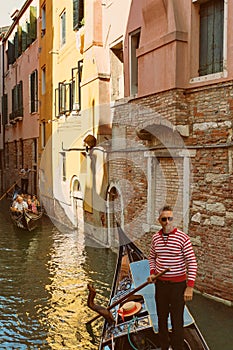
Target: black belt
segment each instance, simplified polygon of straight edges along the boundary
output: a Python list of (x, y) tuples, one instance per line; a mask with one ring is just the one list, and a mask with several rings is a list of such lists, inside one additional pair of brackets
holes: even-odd
[(184, 280), (185, 281), (174, 282), (176, 281), (165, 280), (157, 279), (157, 282), (155, 283), (161, 282), (159, 283), (166, 284), (174, 284), (187, 282)]
[(167, 280), (162, 280), (158, 279), (157, 282), (159, 282), (163, 284), (170, 284), (175, 283), (175, 282)]

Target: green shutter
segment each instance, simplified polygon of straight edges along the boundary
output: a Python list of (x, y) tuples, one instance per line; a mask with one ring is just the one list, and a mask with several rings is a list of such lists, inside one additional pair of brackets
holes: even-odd
[(12, 114), (16, 114), (15, 113), (17, 109), (17, 94), (16, 85), (12, 90)]
[(200, 9), (200, 47), (199, 66), (200, 64), (199, 73), (200, 76), (214, 73), (222, 71), (223, 67), (223, 37), (224, 15), (224, 0), (215, 0), (205, 3), (201, 4)]
[(23, 116), (23, 83), (21, 80), (17, 86), (17, 98), (18, 102), (17, 115), (19, 116)]
[(27, 48), (32, 42), (32, 40), (30, 34), (30, 23), (27, 23)]
[(2, 115), (3, 117), (2, 121), (3, 125), (6, 125), (8, 122), (8, 95), (6, 94), (5, 93), (2, 97)]
[(213, 56), (214, 54), (213, 66), (213, 70), (214, 72), (218, 72), (223, 70), (223, 46), (224, 18), (224, 2), (219, 0), (216, 4), (215, 9), (215, 17), (214, 15), (215, 21), (215, 34), (214, 32), (215, 38), (214, 49)]
[(73, 0), (73, 28), (74, 30), (78, 29), (78, 6), (79, 0)]
[(73, 111), (72, 110), (72, 106), (73, 108), (72, 103), (72, 83), (69, 83), (68, 86), (68, 100), (67, 107), (69, 112)]
[(20, 26), (18, 26), (18, 31), (17, 29), (18, 33), (18, 55), (19, 57), (22, 53), (22, 27)]
[(22, 30), (22, 51), (23, 53), (26, 49), (27, 47), (27, 32), (24, 30)]
[(18, 46), (19, 46), (18, 43), (18, 32), (16, 32), (14, 38), (14, 53), (15, 59), (17, 59), (19, 55)]
[(33, 42), (36, 39), (37, 35), (37, 8), (34, 6), (30, 6), (30, 37)]
[(13, 64), (15, 61), (15, 54), (14, 47), (14, 43), (12, 43), (9, 39), (8, 41), (8, 53), (7, 51), (8, 59), (8, 64)]
[(73, 0), (73, 30), (76, 30), (82, 26), (82, 24), (81, 23), (84, 17), (84, 1), (82, 0)]

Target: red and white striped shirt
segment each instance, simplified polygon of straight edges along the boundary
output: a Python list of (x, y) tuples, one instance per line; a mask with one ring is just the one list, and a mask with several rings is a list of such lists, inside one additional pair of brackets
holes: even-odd
[(187, 285), (193, 288), (195, 281), (197, 269), (197, 264), (196, 259), (190, 239), (188, 235), (181, 231), (176, 228), (168, 235), (167, 240), (164, 240), (163, 233), (162, 229), (153, 235), (149, 257), (150, 273), (155, 274), (162, 272), (166, 267), (171, 269), (164, 275), (159, 279), (174, 282), (179, 282), (187, 280)]

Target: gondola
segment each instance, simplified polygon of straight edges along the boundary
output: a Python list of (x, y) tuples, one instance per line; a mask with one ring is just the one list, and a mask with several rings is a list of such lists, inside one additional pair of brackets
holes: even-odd
[[(88, 306), (99, 314), (91, 320), (86, 323), (89, 324), (102, 315), (105, 319), (99, 347), (99, 350), (159, 350), (160, 348), (158, 333), (158, 322), (156, 313), (155, 298), (154, 299), (155, 288), (154, 283), (150, 284), (146, 282), (149, 275), (149, 263), (147, 258), (139, 248), (127, 237), (122, 229), (118, 225), (119, 241), (119, 245), (118, 258), (110, 298), (109, 305), (106, 309), (94, 304), (94, 295), (91, 287), (89, 287)], [(210, 350), (187, 307), (185, 305), (184, 316), (184, 350)], [(131, 307), (139, 304), (133, 315), (126, 312), (122, 318), (122, 309), (126, 304)], [(169, 329), (171, 329), (171, 322), (168, 320)]]
[(11, 218), (14, 224), (17, 228), (23, 229), (29, 231), (31, 231), (38, 227), (39, 223), (40, 224), (43, 213), (43, 211), (38, 212), (37, 214), (24, 210), (23, 212), (19, 214), (15, 214), (14, 212), (10, 211)]
[[(16, 227), (24, 230), (31, 231), (37, 228), (40, 223), (41, 223), (41, 219), (43, 215), (43, 209), (39, 208), (38, 212), (34, 213), (28, 210), (23, 210), (21, 213), (12, 211), (11, 206), (10, 211), (10, 216), (12, 221)], [(17, 196), (17, 195), (21, 193), (21, 190), (19, 186), (17, 186), (13, 194), (12, 199), (14, 201)]]

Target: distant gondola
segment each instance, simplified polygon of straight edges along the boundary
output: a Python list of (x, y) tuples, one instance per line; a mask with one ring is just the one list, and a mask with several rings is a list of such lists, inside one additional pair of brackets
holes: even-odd
[(28, 212), (24, 210), (20, 215), (16, 215), (12, 212), (10, 212), (11, 218), (15, 226), (21, 229), (28, 230), (26, 231), (31, 231), (35, 229), (39, 224), (43, 213), (42, 211), (37, 214), (30, 212)]
[[(109, 304), (106, 310), (109, 314), (106, 317), (103, 308), (94, 304), (93, 297), (94, 299), (93, 291), (89, 288), (91, 291), (88, 298), (88, 306), (100, 314), (88, 322), (89, 324), (101, 315), (105, 317), (105, 320), (98, 350), (156, 350), (160, 349), (158, 333), (158, 322), (154, 295), (155, 291), (155, 286), (146, 282), (149, 275), (149, 263), (146, 257), (138, 247), (128, 238), (120, 227), (118, 227), (119, 239), (119, 247), (118, 258)], [(184, 350), (210, 350), (188, 309), (185, 306), (184, 315)], [(122, 318), (122, 306), (126, 304), (131, 307), (135, 307), (134, 312), (126, 312)], [(136, 288), (139, 291), (135, 294), (133, 292)], [(171, 331), (171, 323), (169, 319), (169, 328)], [(141, 289), (142, 285), (146, 286)], [(134, 302), (129, 304), (129, 301)]]
[[(35, 229), (40, 224), (42, 216), (43, 216), (43, 211), (40, 207), (37, 213), (34, 213), (30, 211), (26, 210), (23, 210), (20, 214), (19, 212), (15, 213), (10, 207), (10, 215), (13, 222), (16, 227), (22, 229), (29, 231), (31, 231)], [(13, 200), (15, 200), (15, 199), (20, 192), (20, 187), (19, 189), (18, 185), (14, 192), (13, 196)]]

